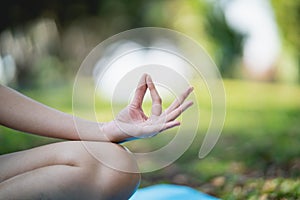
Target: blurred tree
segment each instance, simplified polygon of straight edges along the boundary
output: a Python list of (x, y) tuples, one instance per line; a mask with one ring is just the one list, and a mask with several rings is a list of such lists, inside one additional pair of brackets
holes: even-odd
[[(52, 41), (49, 45), (54, 44), (44, 57), (38, 54), (30, 55), (34, 58), (29, 62), (17, 63), (17, 67), (21, 69), (17, 79), (24, 80), (24, 84), (28, 84), (38, 78), (41, 80), (52, 80), (48, 77), (40, 77), (40, 74), (55, 74), (55, 77), (67, 71), (75, 71), (69, 66), (74, 66), (78, 67), (83, 58), (93, 47), (106, 38), (112, 35), (132, 28), (148, 26), (156, 26), (174, 29), (184, 33), (194, 38), (208, 50), (216, 60), (222, 74), (228, 77), (232, 77), (234, 73), (236, 60), (241, 54), (243, 36), (233, 31), (228, 25), (225, 19), (222, 9), (202, 1), (192, 0), (188, 1), (178, 0), (171, 1), (165, 0), (155, 0), (151, 1), (143, 0), (65, 0), (40, 1), (34, 0), (12, 0), (5, 3), (5, 8), (0, 14), (0, 33), (7, 29), (12, 30), (14, 40), (19, 37), (16, 30), (23, 30), (24, 37), (20, 43), (24, 40), (29, 41), (35, 41), (34, 37), (28, 36), (28, 23), (42, 19), (48, 19), (53, 20), (57, 26), (59, 34), (56, 43)], [(52, 63), (56, 63), (60, 72), (46, 73)], [(31, 49), (30, 46), (21, 48), (23, 52)], [(29, 57), (23, 53), (25, 58)], [(44, 38), (43, 34), (39, 34)]]
[(298, 81), (300, 81), (299, 76), (300, 78), (300, 28), (299, 24), (300, 16), (300, 1), (298, 0), (272, 0), (271, 2), (273, 6), (275, 13), (277, 22), (280, 28), (280, 30), (282, 38), (284, 45), (283, 54), (286, 50), (290, 54), (286, 56), (291, 56), (291, 58), (286, 58), (289, 60), (295, 60), (295, 62), (292, 61), (288, 61), (283, 64), (287, 65), (287, 62), (290, 62), (295, 63), (298, 73)]
[(98, 9), (100, 5), (103, 1), (99, 0), (55, 0), (49, 1), (27, 0), (11, 0), (9, 1), (1, 1), (2, 7), (0, 14), (0, 32), (8, 28), (14, 28), (23, 24), (23, 25), (33, 20), (43, 17), (50, 18), (54, 18), (58, 22), (62, 24), (67, 23), (77, 18), (89, 15), (95, 15), (98, 13)]
[[(42, 87), (50, 83), (57, 84), (63, 80), (62, 75), (66, 76), (66, 72), (69, 72), (70, 67), (63, 66), (63, 62), (67, 61), (61, 51), (60, 35), (65, 29), (69, 25), (74, 21), (85, 17), (98, 15), (100, 5), (104, 1), (98, 0), (55, 0), (49, 1), (25, 0), (12, 0), (10, 1), (2, 1), (2, 9), (0, 13), (0, 55), (11, 55), (15, 58), (17, 68), (16, 79), (17, 87)], [(56, 65), (49, 65), (51, 63)]]
[(230, 27), (226, 21), (223, 11), (219, 4), (211, 4), (207, 6), (206, 16), (207, 20), (206, 26), (206, 30), (208, 34), (211, 38), (211, 42), (215, 44), (215, 57), (217, 64), (220, 69), (221, 74), (225, 77), (230, 77), (230, 78), (234, 77), (235, 72), (236, 68), (235, 69), (237, 59), (242, 56), (243, 40), (245, 36), (237, 32)]
[[(74, 67), (78, 68), (79, 64), (86, 55), (93, 47), (106, 38), (121, 31), (136, 27), (145, 26), (143, 14), (147, 7), (147, 1), (143, 0), (133, 0), (129, 1), (117, 0), (112, 1), (106, 0), (55, 0), (49, 1), (25, 0), (14, 0), (7, 1), (2, 5), (6, 7), (0, 13), (0, 55), (8, 55), (12, 54), (14, 58), (18, 57), (16, 62), (17, 66), (17, 79), (18, 87), (36, 87), (48, 84), (44, 80), (57, 80), (52, 82), (59, 82), (61, 73), (65, 76), (71, 72), (74, 76)], [(41, 42), (47, 40), (47, 33), (53, 31), (52, 28), (58, 31), (58, 37), (54, 38), (50, 38), (42, 51), (39, 47)], [(45, 24), (43, 20), (53, 22), (54, 26), (41, 27), (42, 29), (31, 31)], [(51, 63), (56, 63), (58, 66), (50, 66)], [(46, 33), (42, 33), (45, 29)], [(17, 51), (22, 53), (16, 53)]]
[(281, 31), (285, 40), (297, 50), (298, 54), (299, 57), (300, 53), (300, 28), (299, 24), (300, 16), (300, 1), (294, 0), (272, 0), (272, 2), (275, 12), (277, 20), (278, 23), (281, 29)]

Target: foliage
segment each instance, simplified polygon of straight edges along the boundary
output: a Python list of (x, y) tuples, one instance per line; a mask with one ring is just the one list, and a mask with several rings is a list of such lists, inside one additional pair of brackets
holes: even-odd
[(299, 1), (289, 0), (274, 0), (270, 1), (272, 2), (274, 9), (277, 21), (281, 31), (281, 33), (283, 37), (288, 43), (294, 47), (298, 55), (298, 57), (300, 56), (299, 51), (300, 53), (300, 37), (299, 39), (300, 31), (299, 23), (300, 15), (300, 3)]
[(300, 70), (300, 36), (299, 38), (300, 32), (299, 24), (300, 14), (300, 1), (288, 0), (271, 0), (274, 9), (275, 15), (276, 20), (279, 27), (283, 45), (283, 49), (281, 57), (286, 60), (285, 61), (282, 67), (287, 71), (292, 67), (296, 69), (289, 73), (294, 73), (294, 77), (298, 78), (298, 82), (299, 84)]
[[(7, 4), (0, 21), (0, 31), (2, 39), (0, 43), (0, 55), (12, 54), (15, 60), (17, 70), (15, 83), (19, 88), (42, 87), (53, 82), (62, 85), (66, 82), (60, 80), (70, 79), (71, 75), (79, 66), (90, 50), (106, 38), (122, 31), (138, 27), (153, 26), (168, 28), (182, 32), (192, 37), (201, 44), (216, 58), (222, 74), (232, 78), (235, 68), (235, 62), (241, 51), (241, 36), (234, 32), (227, 24), (221, 10), (214, 11), (214, 7), (203, 1), (192, 0), (188, 1), (159, 1), (133, 0), (129, 2), (120, 0), (108, 1), (96, 1), (92, 0), (86, 1), (78, 0), (74, 2), (47, 1), (43, 3), (32, 0), (25, 2), (18, 0)], [(64, 79), (59, 75), (64, 74)]]
[(230, 78), (237, 77), (235, 76), (236, 68), (236, 63), (241, 56), (242, 56), (243, 40), (245, 36), (242, 34), (237, 32), (229, 26), (225, 18), (224, 13), (221, 7), (216, 5), (206, 6), (209, 8), (206, 14), (207, 21), (206, 26), (207, 33), (211, 39), (211, 41), (215, 46), (215, 56), (217, 65), (220, 69), (221, 74), (225, 77)]

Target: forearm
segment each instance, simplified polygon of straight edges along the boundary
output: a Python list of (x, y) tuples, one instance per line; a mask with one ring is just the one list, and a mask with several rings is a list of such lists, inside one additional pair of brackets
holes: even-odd
[(108, 139), (102, 131), (101, 132), (100, 124), (82, 119), (78, 118), (73, 118), (73, 116), (54, 109), (44, 105), (29, 98), (11, 89), (0, 85), (0, 100), (1, 104), (0, 109), (0, 124), (18, 130), (43, 136), (65, 139), (77, 140), (108, 141)]

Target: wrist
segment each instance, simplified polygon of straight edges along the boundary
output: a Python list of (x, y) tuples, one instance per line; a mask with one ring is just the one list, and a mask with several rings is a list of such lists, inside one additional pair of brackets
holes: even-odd
[(129, 140), (131, 137), (127, 134), (122, 132), (120, 128), (119, 128), (117, 124), (114, 120), (109, 122), (104, 123), (101, 127), (101, 130), (104, 135), (108, 140), (109, 141), (115, 143), (120, 143), (124, 141)]

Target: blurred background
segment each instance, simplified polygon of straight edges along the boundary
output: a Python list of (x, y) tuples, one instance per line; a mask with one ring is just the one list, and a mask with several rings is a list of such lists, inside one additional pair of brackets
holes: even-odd
[[(12, 0), (1, 2), (0, 23), (0, 83), (11, 87), (43, 103), (66, 112), (72, 113), (72, 84), (82, 61), (95, 46), (109, 37), (126, 30), (139, 27), (164, 27), (184, 33), (202, 45), (217, 65), (224, 79), (227, 101), (227, 115), (223, 132), (214, 150), (204, 160), (199, 160), (197, 155), (202, 136), (196, 138), (194, 143), (178, 161), (164, 169), (143, 175), (141, 187), (158, 183), (173, 183), (187, 185), (216, 196), (226, 199), (282, 199), (286, 198), (295, 199), (300, 195), (300, 182), (298, 178), (300, 174), (300, 85), (300, 30), (299, 26), (300, 14), (300, 1), (292, 0), (119, 0), (66, 0), (60, 1)], [(0, 154), (7, 153), (57, 141), (57, 140), (23, 134), (0, 126)], [(164, 141), (151, 139), (135, 145), (141, 148), (157, 145), (158, 141)], [(103, 109), (103, 115), (111, 118), (110, 109)], [(171, 138), (165, 136), (166, 141)]]

